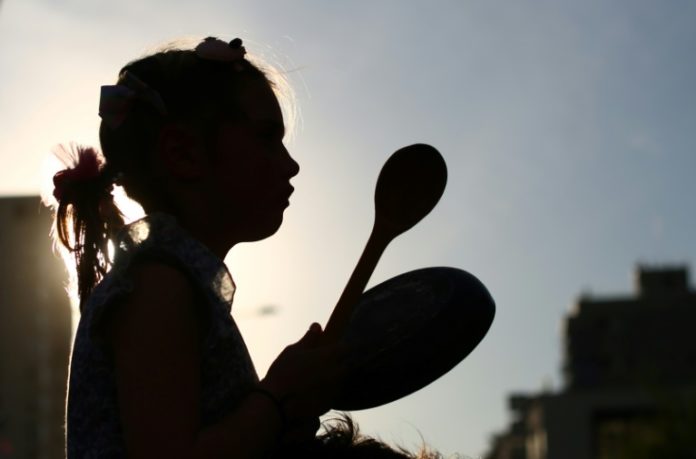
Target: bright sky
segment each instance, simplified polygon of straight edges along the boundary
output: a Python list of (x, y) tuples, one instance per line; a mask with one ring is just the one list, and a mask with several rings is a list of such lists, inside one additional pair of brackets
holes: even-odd
[[(404, 145), (422, 141), (438, 147), (449, 165), (449, 185), (438, 207), (414, 229), (397, 239), (387, 250), (370, 284), (425, 266), (456, 266), (478, 275), (496, 298), (498, 312), (489, 335), (463, 363), (428, 388), (387, 406), (354, 414), (365, 432), (411, 448), (423, 439), (443, 452), (478, 457), (486, 448), (490, 434), (506, 427), (508, 393), (560, 386), (561, 321), (581, 292), (616, 293), (631, 291), (635, 263), (694, 263), (696, 216), (690, 203), (696, 195), (696, 2), (684, 0), (547, 1), (543, 0), (359, 1), (182, 1), (5, 0), (0, 11), (0, 194), (36, 194), (40, 188), (42, 163), (53, 144), (74, 140), (97, 145), (99, 85), (113, 83), (119, 67), (153, 45), (185, 35), (243, 37), (248, 49), (284, 65), (297, 92), (303, 123), (290, 147), (302, 167), (283, 229), (268, 241), (236, 247), (228, 261), (238, 286), (234, 312), (261, 375), (284, 345), (300, 338), (311, 321), (325, 322), (360, 253), (371, 228), (373, 187), (380, 168), (391, 152)], [(259, 307), (276, 305), (276, 315), (258, 315)]]

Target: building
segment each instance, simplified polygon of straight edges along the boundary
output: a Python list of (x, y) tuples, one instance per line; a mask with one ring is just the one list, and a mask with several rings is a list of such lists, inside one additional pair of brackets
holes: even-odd
[(689, 288), (688, 272), (685, 267), (639, 267), (636, 274), (636, 291), (632, 295), (597, 298), (582, 296), (565, 321), (565, 351), (563, 366), (564, 386), (558, 393), (514, 394), (508, 401), (514, 418), (508, 430), (494, 437), (488, 459), (610, 459), (653, 457), (683, 457), (696, 458), (696, 410), (696, 340), (693, 335), (696, 322), (696, 292)]
[(71, 310), (64, 286), (66, 277), (62, 261), (52, 253), (52, 244), (49, 238), (50, 212), (42, 206), (38, 197), (0, 198), (0, 252), (2, 259), (0, 266), (0, 458), (53, 459), (64, 457), (64, 418), (71, 334)]

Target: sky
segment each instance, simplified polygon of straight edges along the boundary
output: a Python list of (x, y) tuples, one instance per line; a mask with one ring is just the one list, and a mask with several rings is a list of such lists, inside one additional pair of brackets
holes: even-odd
[(235, 247), (226, 260), (238, 285), (233, 312), (261, 375), (284, 346), (298, 339), (313, 320), (324, 324), (364, 246), (372, 224), (374, 184), (382, 164), (399, 147), (418, 142), (438, 147), (449, 166), (448, 186), (438, 206), (422, 222), (390, 244), (373, 276), (370, 286), (406, 271), (429, 266), (453, 266), (469, 271), (485, 283), (498, 305), (493, 326), (476, 350), (448, 374), (421, 391), (383, 407), (353, 413), (365, 433), (414, 449), (423, 440), (444, 453), (478, 457), (486, 450), (490, 435), (508, 424), (507, 398), (511, 393), (561, 389), (562, 322), (581, 294), (598, 296), (632, 293), (637, 265), (693, 264), (695, 258), (693, 198), (696, 194), (696, 26), (696, 2), (685, 0), (586, 0), (473, 0), (324, 2), (317, 0), (274, 1), (78, 0), (4, 0), (0, 8), (0, 195), (36, 194), (47, 182), (45, 160), (54, 144), (72, 141), (97, 145), (99, 86), (113, 83), (121, 66), (155, 45), (184, 36), (242, 37), (248, 50), (284, 68), (295, 91), (302, 120), (288, 146), (301, 168), (282, 229), (269, 240)]

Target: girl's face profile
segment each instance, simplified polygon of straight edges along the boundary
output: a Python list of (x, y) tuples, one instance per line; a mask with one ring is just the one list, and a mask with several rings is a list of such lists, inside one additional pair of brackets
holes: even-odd
[(230, 121), (222, 124), (215, 142), (211, 176), (221, 208), (220, 212), (235, 225), (235, 231), (239, 231), (242, 240), (249, 241), (262, 239), (275, 233), (282, 223), (283, 211), (289, 204), (288, 200), (293, 190), (289, 180), (299, 172), (299, 166), (291, 157), (283, 142), (285, 131), (281, 109), (273, 91), (264, 81), (251, 81), (245, 87), (241, 97), (241, 104), (247, 116), (241, 121)]

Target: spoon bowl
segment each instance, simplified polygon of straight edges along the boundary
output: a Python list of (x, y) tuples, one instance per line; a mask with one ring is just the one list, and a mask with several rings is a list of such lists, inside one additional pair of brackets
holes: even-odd
[(387, 226), (395, 233), (392, 237), (407, 231), (426, 216), (435, 206), (444, 192), (447, 180), (447, 170), (445, 162), (441, 155), (434, 147), (424, 144), (414, 144), (397, 150), (385, 163), (378, 178), (375, 193), (375, 223)]

